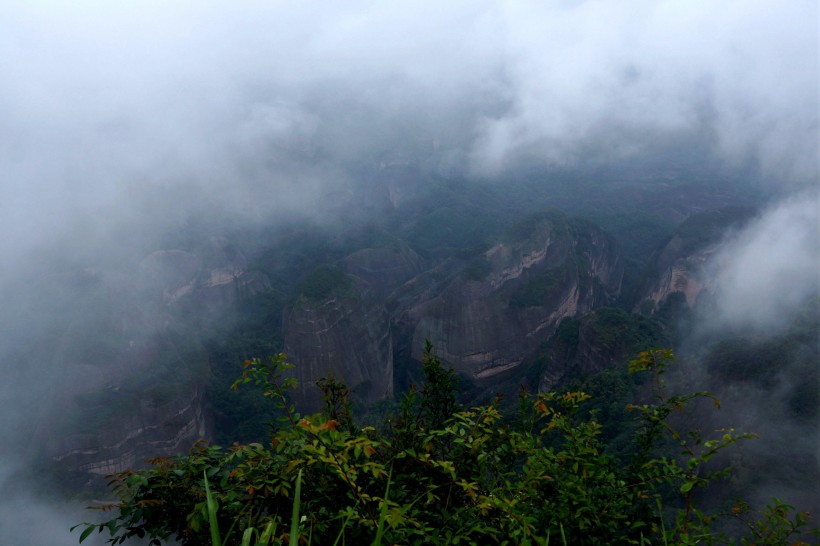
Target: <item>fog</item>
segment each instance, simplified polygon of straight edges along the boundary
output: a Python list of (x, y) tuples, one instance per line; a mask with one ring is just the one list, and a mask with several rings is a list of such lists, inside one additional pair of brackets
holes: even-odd
[[(761, 329), (795, 310), (817, 284), (817, 193), (820, 110), (818, 84), (818, 9), (816, 1), (691, 1), (417, 2), (204, 2), (8, 0), (0, 4), (0, 293), (5, 301), (24, 299), (51, 273), (50, 264), (71, 261), (78, 269), (156, 249), (155, 240), (197, 210), (263, 223), (288, 215), (322, 218), (328, 202), (357, 183), (357, 170), (389, 153), (435, 154), (450, 174), (501, 183), (523, 166), (568, 168), (650, 155), (656, 150), (749, 173), (749, 186), (763, 187), (778, 205), (740, 234), (715, 263), (719, 283), (727, 286), (718, 305), (724, 321), (751, 321)], [(21, 323), (15, 305), (0, 305), (0, 369), (4, 375), (1, 455), (18, 452), (30, 415), (56, 387), (47, 376), (14, 365), (19, 352), (47, 329), (50, 313)], [(51, 544), (74, 544), (76, 537), (59, 536)], [(765, 315), (750, 313), (749, 304), (771, 310)], [(11, 514), (28, 510), (22, 502), (13, 506)]]
[[(705, 264), (703, 276), (711, 282), (704, 295), (705, 304), (695, 308), (694, 328), (680, 349), (684, 357), (682, 380), (677, 381), (676, 388), (686, 391), (705, 389), (716, 392), (722, 402), (720, 410), (700, 417), (716, 429), (732, 425), (738, 431), (756, 433), (760, 438), (742, 444), (732, 462), (736, 470), (746, 481), (743, 496), (762, 506), (776, 497), (817, 515), (820, 505), (816, 492), (820, 482), (820, 460), (817, 449), (820, 444), (820, 431), (815, 413), (802, 404), (808, 399), (815, 399), (820, 389), (820, 364), (817, 360), (819, 345), (817, 322), (820, 297), (820, 195), (815, 188), (799, 192), (770, 204), (740, 230), (729, 231)], [(720, 349), (721, 343), (741, 344), (749, 362), (723, 361), (728, 355)]]
[(352, 4), (253, 2), (177, 2), (171, 7), (158, 3), (40, 2), (5, 2), (0, 10), (4, 75), (0, 89), (0, 146), (4, 193), (1, 228), (11, 247), (22, 251), (83, 219), (91, 230), (129, 219), (143, 222), (152, 211), (145, 201), (152, 191), (191, 187), (232, 207), (266, 195), (270, 206), (309, 211), (311, 201), (345, 174), (338, 164), (368, 158), (380, 152), (428, 146), (435, 138), (466, 171), (494, 176), (523, 161), (563, 164), (639, 153), (667, 134), (695, 136), (727, 162), (759, 164), (775, 186), (814, 183), (817, 171), (818, 90), (816, 4), (764, 2), (632, 2), (612, 5), (596, 2), (507, 3), (488, 2)]
[(711, 273), (717, 284), (716, 314), (709, 323), (711, 327), (718, 327), (714, 322), (726, 327), (754, 330), (759, 335), (778, 333), (788, 325), (788, 321), (805, 309), (806, 302), (820, 295), (820, 269), (817, 264), (820, 253), (820, 197), (816, 190), (798, 193), (771, 207), (741, 232), (732, 237), (710, 265), (716, 270)]

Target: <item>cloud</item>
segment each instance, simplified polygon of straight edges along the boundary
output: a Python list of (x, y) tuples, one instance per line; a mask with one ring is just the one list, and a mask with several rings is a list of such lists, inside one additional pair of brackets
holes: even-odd
[(812, 181), (817, 175), (818, 103), (817, 5), (813, 2), (733, 1), (721, 3), (635, 0), (616, 4), (599, 2), (357, 2), (331, 5), (321, 2), (134, 2), (6, 2), (0, 9), (0, 53), (6, 61), (0, 88), (0, 162), (3, 168), (1, 229), (16, 241), (47, 238), (76, 216), (98, 215), (100, 225), (148, 213), (141, 199), (148, 193), (173, 187), (219, 195), (223, 204), (239, 204), (278, 192), (277, 206), (309, 210), (312, 202), (343, 176), (339, 164), (356, 163), (393, 148), (428, 149), (433, 138), (456, 157), (466, 156), (471, 173), (496, 175), (524, 160), (549, 165), (592, 159), (591, 149), (605, 158), (644, 153), (664, 134), (685, 134), (704, 140), (725, 160), (738, 164), (757, 162), (779, 184)]
[(502, 15), (508, 29), (507, 70), (511, 108), (502, 116), (484, 120), (474, 158), (496, 167), (519, 159), (524, 151), (560, 161), (578, 154), (582, 144), (611, 136), (622, 150), (646, 148), (647, 142), (661, 132), (693, 132), (711, 140), (723, 158), (739, 164), (754, 157), (769, 175), (784, 179), (817, 177), (818, 103), (817, 6), (807, 2), (790, 4), (789, 10), (774, 2), (631, 2), (623, 3), (581, 2), (569, 8), (556, 8), (554, 3), (515, 4)]
[(713, 274), (717, 280), (716, 299), (717, 321), (735, 328), (752, 328), (762, 331), (778, 330), (789, 326), (790, 322), (809, 300), (820, 295), (820, 194), (814, 189), (789, 198), (769, 209), (725, 246), (715, 258)]
[(761, 506), (775, 497), (813, 513), (820, 509), (816, 492), (820, 478), (820, 460), (816, 455), (820, 432), (815, 419), (817, 411), (816, 394), (820, 388), (818, 362), (817, 313), (820, 297), (820, 190), (813, 188), (792, 195), (770, 205), (740, 230), (728, 235), (705, 266), (705, 278), (713, 280), (713, 292), (698, 309), (694, 334), (684, 343), (680, 353), (687, 355), (686, 371), (678, 380), (678, 388), (689, 390), (703, 389), (718, 393), (722, 402), (720, 415), (708, 418), (715, 428), (729, 424), (740, 430), (758, 432), (760, 439), (743, 446), (739, 452), (738, 483), (744, 483), (743, 497)]

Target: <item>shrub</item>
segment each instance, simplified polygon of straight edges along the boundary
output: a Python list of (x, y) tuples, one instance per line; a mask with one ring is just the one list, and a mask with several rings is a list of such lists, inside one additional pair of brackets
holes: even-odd
[[(214, 544), (233, 545), (266, 529), (270, 544), (305, 544), (463, 544), (467, 545), (588, 544), (720, 544), (727, 539), (714, 528), (719, 516), (741, 520), (749, 531), (743, 544), (782, 544), (804, 532), (809, 517), (776, 500), (756, 521), (749, 506), (737, 502), (723, 514), (706, 514), (697, 507), (697, 493), (728, 470), (712, 464), (717, 453), (750, 436), (727, 429), (711, 437), (678, 430), (667, 422), (669, 415), (696, 399), (718, 400), (707, 392), (667, 396), (661, 376), (674, 357), (668, 350), (646, 351), (629, 364), (631, 372), (650, 374), (656, 386), (655, 403), (629, 406), (636, 420), (631, 463), (625, 464), (608, 455), (600, 436), (601, 425), (580, 410), (591, 398), (584, 392), (521, 394), (519, 415), (502, 415), (498, 402), (465, 409), (455, 403), (455, 375), (432, 354), (429, 345), (425, 357), (426, 385), (409, 391), (379, 433), (374, 427), (357, 428), (351, 420), (346, 388), (333, 379), (323, 382), (327, 411), (302, 417), (289, 402), (288, 391), (296, 381), (283, 374), (290, 366), (281, 354), (267, 361), (249, 360), (235, 385), (260, 384), (266, 397), (273, 399), (283, 415), (267, 444), (235, 445), (226, 449), (198, 443), (187, 456), (155, 459), (149, 469), (115, 474), (111, 483), (120, 502), (97, 509), (113, 509), (115, 517), (101, 524), (84, 524), (81, 541), (95, 531), (108, 530), (111, 544), (147, 536), (153, 545), (172, 538), (185, 545)], [(678, 456), (657, 450), (666, 441), (677, 447)]]

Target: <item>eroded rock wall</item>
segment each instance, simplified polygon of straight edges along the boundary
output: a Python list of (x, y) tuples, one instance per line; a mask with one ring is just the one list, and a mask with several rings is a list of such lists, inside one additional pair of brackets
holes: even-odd
[(530, 224), (527, 229), (497, 243), (467, 266), (451, 264), (447, 270), (441, 271), (425, 286), (424, 277), (412, 281), (399, 290), (394, 298), (401, 303), (399, 320), (412, 334), (412, 357), (420, 359), (426, 339), (433, 343), (439, 356), (461, 372), (478, 379), (486, 379), (517, 366), (552, 334), (562, 318), (575, 316), (612, 301), (618, 295), (623, 270), (619, 252), (613, 240), (591, 224), (569, 220), (561, 215), (551, 213)]
[(690, 310), (696, 306), (699, 297), (704, 291), (709, 292), (714, 290), (713, 276), (706, 267), (734, 230), (745, 224), (754, 214), (754, 210), (742, 208), (726, 208), (697, 214), (686, 219), (662, 248), (651, 259), (641, 288), (638, 292), (634, 309), (647, 314), (653, 314), (674, 294), (681, 294)]
[[(183, 250), (162, 250), (148, 254), (134, 270), (87, 270), (80, 274), (56, 274), (43, 281), (50, 293), (63, 294), (64, 305), (72, 307), (50, 333), (42, 351), (58, 380), (33, 430), (30, 445), (53, 463), (75, 471), (102, 475), (144, 465), (147, 458), (184, 453), (199, 439), (211, 439), (213, 430), (209, 404), (206, 394), (210, 370), (201, 332), (187, 321), (205, 316), (217, 317), (229, 313), (233, 303), (270, 289), (269, 280), (260, 272), (248, 272), (245, 258), (225, 239), (214, 238), (202, 254)], [(59, 301), (53, 294), (46, 300)]]
[(294, 372), (298, 381), (298, 402), (305, 411), (318, 410), (320, 403), (320, 394), (315, 385), (316, 381), (331, 374), (353, 389), (356, 397), (367, 403), (393, 396), (393, 351), (389, 317), (385, 308), (380, 302), (358, 297), (332, 295), (319, 301), (303, 298), (286, 311), (283, 330), (285, 351), (295, 366)]

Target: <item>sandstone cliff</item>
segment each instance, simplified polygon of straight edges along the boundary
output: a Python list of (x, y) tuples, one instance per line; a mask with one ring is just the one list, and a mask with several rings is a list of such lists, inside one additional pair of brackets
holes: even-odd
[[(156, 251), (147, 256), (131, 271), (104, 270), (83, 272), (81, 284), (74, 274), (57, 275), (47, 280), (50, 291), (69, 294), (73, 311), (53, 331), (47, 347), (52, 370), (56, 370), (59, 387), (52, 394), (52, 407), (44, 411), (31, 441), (54, 463), (76, 471), (102, 475), (143, 464), (143, 459), (186, 452), (197, 439), (212, 437), (209, 403), (205, 394), (209, 380), (209, 363), (197, 326), (202, 316), (216, 317), (226, 313), (235, 302), (270, 288), (265, 275), (247, 272), (244, 257), (227, 240), (215, 238), (200, 253), (178, 250)], [(194, 318), (197, 325), (188, 323)]]
[(467, 264), (451, 260), (409, 282), (393, 295), (399, 328), (409, 334), (413, 358), (420, 359), (426, 339), (433, 343), (439, 356), (461, 372), (478, 379), (485, 379), (517, 366), (549, 337), (563, 318), (575, 316), (612, 301), (618, 295), (622, 273), (621, 259), (614, 241), (599, 229), (585, 222), (570, 220), (557, 212), (530, 218)]
[(286, 311), (283, 326), (284, 349), (295, 366), (294, 372), (298, 381), (297, 401), (304, 411), (317, 410), (320, 404), (319, 390), (314, 386), (317, 380), (332, 375), (353, 389), (355, 398), (367, 403), (393, 396), (393, 350), (389, 316), (383, 304), (372, 297), (373, 293), (364, 282), (356, 282), (357, 286), (343, 292), (333, 291), (320, 298), (302, 296)]
[(378, 297), (384, 297), (409, 280), (424, 271), (426, 267), (425, 260), (409, 247), (406, 243), (397, 240), (392, 244), (380, 247), (360, 249), (344, 258), (343, 263), (346, 272), (365, 281)]
[(538, 364), (541, 371), (538, 388), (539, 392), (547, 392), (558, 388), (569, 380), (583, 377), (618, 366), (623, 366), (638, 352), (659, 346), (665, 346), (667, 342), (659, 326), (650, 319), (613, 308), (600, 308), (592, 311), (576, 319), (569, 319), (562, 321), (544, 354), (540, 355)]
[(710, 277), (704, 270), (704, 266), (719, 249), (722, 240), (730, 231), (742, 225), (752, 216), (753, 210), (732, 207), (693, 215), (681, 224), (673, 235), (651, 259), (635, 304), (635, 310), (648, 314), (655, 313), (672, 294), (681, 294), (689, 309), (695, 308), (701, 292), (712, 289)]

